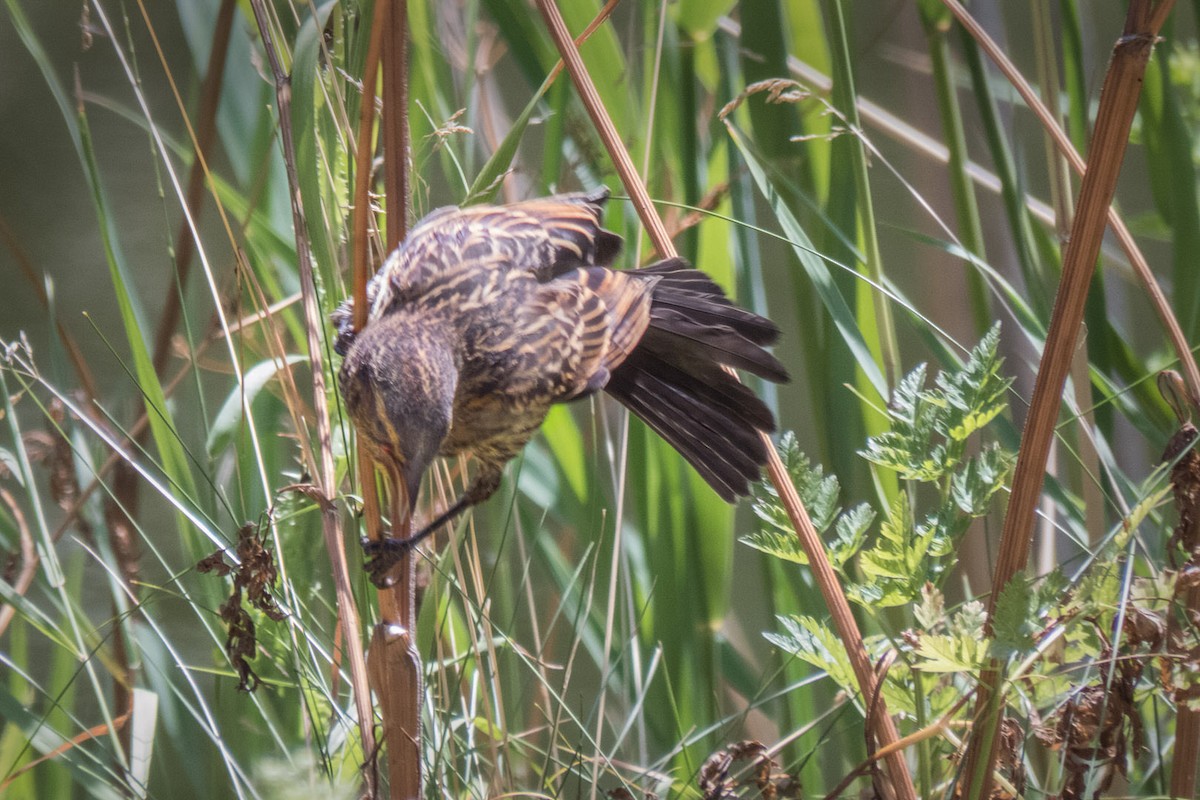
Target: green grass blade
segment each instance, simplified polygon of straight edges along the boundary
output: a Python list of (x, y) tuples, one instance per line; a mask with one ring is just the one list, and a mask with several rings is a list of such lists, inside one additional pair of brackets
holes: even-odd
[(859, 368), (863, 371), (875, 392), (882, 399), (888, 397), (888, 385), (859, 327), (858, 320), (833, 280), (831, 272), (822, 260), (813, 244), (767, 174), (759, 157), (748, 145), (735, 127), (728, 126), (729, 133), (746, 162), (760, 192), (766, 199), (788, 239), (807, 276), (814, 286), (845, 345), (849, 348)]
[(461, 204), (468, 205), (492, 201), (500, 188), (504, 177), (512, 164), (531, 117), (550, 87), (551, 83), (548, 77), (530, 99), (501, 142), (477, 175)]

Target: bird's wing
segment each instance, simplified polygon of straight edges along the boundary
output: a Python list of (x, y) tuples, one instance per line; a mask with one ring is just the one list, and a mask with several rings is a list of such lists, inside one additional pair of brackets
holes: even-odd
[(601, 227), (604, 204), (609, 196), (608, 188), (602, 187), (596, 191), (557, 195), (553, 197), (534, 199), (499, 208), (503, 212), (516, 212), (532, 218), (544, 231), (550, 247), (547, 258), (538, 259), (539, 263), (526, 266), (543, 282), (578, 267), (610, 265), (619, 253), (622, 245), (621, 237)]
[[(605, 186), (591, 192), (570, 193), (502, 206), (445, 207), (431, 212), (413, 228), (403, 243), (388, 256), (368, 287), (369, 319), (376, 319), (402, 303), (419, 296), (461, 272), (476, 274), (492, 270), (522, 270), (543, 283), (577, 267), (610, 264), (621, 249), (622, 237), (601, 228), (602, 211), (609, 194)], [(338, 350), (344, 353), (353, 337), (351, 325), (353, 302), (345, 301), (330, 318), (339, 333)]]
[(570, 271), (540, 286), (529, 305), (531, 330), (536, 332), (527, 341), (530, 351), (542, 359), (547, 372), (556, 376), (555, 399), (566, 400), (581, 397), (603, 388), (611, 372), (627, 359), (649, 324), (652, 288), (655, 280), (601, 267), (590, 267)]
[(382, 314), (397, 301), (418, 295), (448, 275), (461, 270), (522, 270), (544, 282), (570, 269), (581, 266), (610, 263), (620, 250), (621, 238), (599, 227), (608, 189), (595, 192), (568, 194), (502, 206), (483, 205), (464, 208), (442, 208), (430, 214), (415, 227), (407, 239), (385, 262), (376, 277), (377, 289), (370, 316)]

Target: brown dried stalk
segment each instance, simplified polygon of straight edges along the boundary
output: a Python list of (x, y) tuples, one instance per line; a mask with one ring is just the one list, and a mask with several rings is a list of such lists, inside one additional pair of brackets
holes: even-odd
[[(1078, 175), (1084, 175), (1087, 164), (1076, 150), (1054, 114), (1041, 100), (1034, 89), (1006, 56), (1003, 50), (957, 0), (942, 0), (948, 8), (1005, 76), (1042, 124), (1045, 131), (1052, 139), (1056, 148)], [(1193, 402), (1200, 402), (1200, 372), (1188, 342), (1166, 298), (1154, 277), (1146, 259), (1117, 210), (1110, 206), (1107, 212), (1108, 221), (1134, 271), (1146, 292), (1180, 360)], [(1162, 19), (1166, 17), (1174, 0), (1163, 3)]]
[[(369, 193), (372, 166), (375, 101), (381, 52), (387, 54), (383, 70), (390, 103), (383, 128), (388, 216), (388, 250), (397, 245), (403, 233), (407, 202), (407, 74), (406, 63), (406, 2), (376, 1), (364, 70), (355, 158), (352, 258), (355, 330), (365, 326), (369, 309), (365, 292), (371, 271), (368, 266), (370, 206)], [(421, 797), (420, 699), (422, 690), (422, 666), (415, 642), (415, 554), (408, 552), (400, 559), (397, 584), (378, 593), (380, 621), (373, 630), (369, 650), (369, 679), (379, 699), (384, 741), (387, 745), (390, 795), (394, 798)], [(384, 536), (376, 480), (376, 466), (360, 446), (357, 461), (362, 488), (367, 535), (373, 540)], [(390, 482), (390, 535), (402, 538), (410, 531), (411, 523), (398, 481)]]
[[(307, 332), (310, 368), (314, 384), (313, 404), (317, 425), (321, 469), (314, 479), (319, 492), (328, 500), (336, 489), (332, 445), (320, 331), (324, 327), (317, 304), (310, 248), (298, 181), (290, 109), (291, 98), (290, 81), (281, 64), (270, 25), (270, 16), (263, 0), (250, 0), (274, 80), (284, 161), (287, 175)], [(376, 749), (366, 664), (359, 629), (359, 617), (351, 590), (340, 522), (334, 503), (321, 503), (322, 530), (331, 564), (340, 623), (346, 646), (363, 752), (369, 760)], [(374, 769), (364, 769), (367, 797), (375, 797), (376, 778)]]
[(1180, 426), (1168, 444), (1162, 459), (1166, 463), (1175, 462), (1170, 474), (1179, 521), (1167, 545), (1167, 562), (1177, 569), (1172, 609), (1168, 612), (1165, 650), (1168, 656), (1160, 668), (1164, 683), (1172, 689), (1176, 711), (1174, 756), (1171, 769), (1170, 792), (1171, 797), (1195, 797), (1200, 766), (1200, 709), (1195, 708), (1195, 700), (1200, 694), (1200, 687), (1185, 683), (1181, 685), (1172, 677), (1173, 667), (1184, 674), (1200, 659), (1200, 646), (1196, 645), (1195, 627), (1185, 621), (1200, 620), (1200, 582), (1194, 577), (1200, 574), (1200, 451), (1195, 448), (1200, 435), (1191, 419), (1197, 404), (1186, 400), (1186, 391), (1179, 374), (1170, 369), (1159, 375), (1160, 392), (1174, 411)]
[[(1181, 704), (1177, 708), (1175, 731), (1175, 744), (1170, 783), (1170, 796), (1175, 797), (1195, 797), (1200, 766), (1200, 712)], [(1200, 588), (1193, 588), (1186, 596), (1186, 607), (1191, 610), (1200, 609)]]
[[(43, 276), (34, 266), (30, 258), (5, 220), (0, 215), (0, 240), (8, 250), (23, 275), (34, 291), (42, 308), (49, 311), (49, 299)], [(96, 397), (97, 393), (94, 378), (78, 343), (63, 323), (61, 317), (56, 317), (56, 330), (86, 396), (90, 399)]]
[(383, 88), (382, 95), (384, 113), (382, 124), (382, 148), (387, 158), (384, 165), (384, 180), (387, 215), (386, 220), (386, 251), (390, 252), (406, 238), (409, 188), (409, 137), (408, 114), (409, 84), (408, 77), (407, 0), (388, 3), (390, 14), (385, 20), (382, 59)]
[[(0, 499), (8, 509), (17, 529), (20, 545), (20, 557), (14, 557), (15, 561), (4, 565), (4, 580), (10, 585), (15, 596), (24, 597), (32, 584), (37, 571), (39, 560), (34, 541), (19, 503), (6, 489), (0, 487)], [(0, 637), (6, 631), (16, 612), (16, 603), (6, 601), (0, 607)]]
[[(1063, 272), (1021, 442), (992, 585), (989, 616), (1002, 589), (1027, 562), (1036, 509), (1044, 480), (1046, 463), (1060, 408), (1062, 394), (1079, 333), (1088, 289), (1093, 274), (1140, 92), (1141, 80), (1158, 33), (1173, 4), (1173, 0), (1134, 0), (1130, 6), (1123, 35), (1118, 39), (1101, 93), (1096, 125), (1089, 151), (1091, 157), (1080, 190), (1077, 211), (1063, 258)], [(990, 796), (1001, 714), (1003, 667), (994, 659), (981, 672), (974, 730), (968, 746), (959, 795), (973, 798)]]
[[(819, 537), (772, 442), (763, 434), (768, 456), (768, 472), (811, 564), (814, 577), (830, 610), (834, 626), (845, 645), (863, 697), (877, 697), (877, 681), (855, 620)], [(561, 15), (552, 0), (537, 0), (537, 4), (577, 90), (631, 198), (633, 205), (660, 255), (665, 258), (677, 256), (676, 250), (603, 104)], [(885, 760), (894, 795), (902, 800), (915, 800), (916, 794), (902, 751), (891, 751)], [(897, 741), (899, 737), (893, 721), (881, 701), (874, 733), (878, 747), (885, 748)]]

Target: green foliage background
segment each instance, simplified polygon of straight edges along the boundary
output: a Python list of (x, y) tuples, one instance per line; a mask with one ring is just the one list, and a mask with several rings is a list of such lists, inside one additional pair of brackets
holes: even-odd
[[(28, 591), (1, 584), (15, 617), (0, 636), (0, 776), (10, 797), (264, 797), (353, 795), (359, 753), (318, 512), (310, 498), (284, 487), (307, 481), (305, 453), (316, 446), (295, 250), (271, 84), (248, 3), (237, 3), (203, 214), (189, 233), (197, 248), (188, 285), (175, 286), (175, 239), (193, 146), (179, 106), (195, 116), (219, 2), (5, 2), (0, 19), (0, 277), (0, 337), (10, 357), (1, 367), (0, 543), (17, 554), (26, 530), (42, 564)], [(861, 601), (861, 622), (881, 652), (914, 626), (931, 634), (889, 683), (887, 697), (909, 733), (946, 709), (983, 652), (966, 652), (987, 584), (1003, 484), (1056, 287), (1061, 247), (1052, 204), (1077, 186), (1048, 155), (1037, 124), (938, 3), (835, 0), (681, 0), (666, 4), (624, 2), (582, 48), (590, 73), (686, 257), (785, 331), (777, 353), (795, 377), (788, 387), (759, 387), (779, 415), (795, 477), (824, 488), (833, 557)], [(502, 487), (427, 563), (419, 635), (429, 672), (425, 719), (429, 796), (592, 796), (617, 787), (691, 798), (705, 757), (746, 737), (781, 745), (774, 758), (817, 796), (865, 758), (860, 698), (853, 697), (816, 595), (766, 492), (755, 507), (728, 508), (661, 442), (606, 398), (556, 410)], [(413, 217), (465, 199), (514, 199), (605, 184), (624, 194), (565, 77), (534, 97), (557, 57), (535, 11), (523, 0), (411, 2)], [(1151, 381), (1173, 359), (1120, 252), (1106, 248), (1088, 312), (1086, 342), (1048, 482), (1041, 552), (1030, 570), (1108, 610), (1160, 577), (1162, 476), (1151, 473), (1174, 422)], [(346, 296), (353, 137), (371, 1), (275, 2), (277, 40), (288, 49), (301, 184), (323, 313)], [(1118, 201), (1167, 289), (1191, 342), (1200, 339), (1196, 173), (1200, 69), (1195, 4), (1181, 4), (1152, 62)], [(1080, 149), (1124, 3), (974, 3), (974, 11), (1032, 81), (1045, 87)], [(283, 623), (258, 618), (257, 693), (239, 694), (216, 611), (228, 588), (193, 565), (253, 522), (278, 558)], [(331, 394), (347, 551), (358, 564), (350, 435)], [(149, 359), (164, 296), (182, 290), (184, 315), (167, 369), (157, 375)], [(130, 449), (138, 504), (103, 464), (146, 404), (150, 436)], [(626, 266), (653, 257), (628, 203), (611, 202), (607, 224), (627, 238)], [(935, 797), (952, 743), (940, 740), (914, 755), (922, 797)], [(132, 745), (111, 731), (124, 678), (137, 693), (131, 728), (154, 742)], [(1018, 654), (1052, 602), (1015, 610), (1006, 642)], [(426, 485), (425, 510), (461, 488), (463, 464), (445, 463)], [(1152, 696), (1147, 706), (1152, 753), (1170, 752), (1170, 717)], [(1152, 758), (1131, 772), (1130, 794), (1161, 794), (1163, 763)], [(131, 581), (112, 520), (129, 513), (139, 554)], [(1051, 753), (1028, 759), (1044, 794), (1062, 777)], [(88, 394), (55, 324), (79, 342), (95, 388)], [(572, 32), (583, 31), (599, 2), (560, 3)], [(1077, 683), (1056, 672), (1035, 707), (1049, 709)], [(946, 529), (916, 525), (939, 501), (957, 514)], [(1072, 641), (1074, 664), (1099, 657), (1100, 644)], [(373, 588), (354, 572), (360, 608), (372, 608)], [(505, 173), (488, 172), (489, 157), (512, 148)], [(968, 352), (988, 336), (991, 361), (968, 361)], [(1121, 519), (1148, 520), (1134, 535), (1116, 535)], [(79, 517), (56, 536), (65, 506)], [(802, 452), (825, 471), (808, 475)]]

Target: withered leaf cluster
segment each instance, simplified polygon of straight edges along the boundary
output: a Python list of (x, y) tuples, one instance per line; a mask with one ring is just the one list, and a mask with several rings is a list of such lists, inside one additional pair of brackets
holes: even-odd
[(746, 740), (728, 746), (711, 754), (701, 768), (698, 778), (698, 784), (704, 800), (739, 800), (743, 798), (761, 798), (765, 800), (800, 797), (800, 784), (797, 778), (779, 770), (775, 761), (769, 757), (767, 746), (755, 740)]
[(1163, 685), (1173, 691), (1175, 702), (1195, 706), (1200, 702), (1200, 452), (1195, 444), (1200, 433), (1192, 423), (1185, 421), (1169, 443), (1163, 457), (1164, 461), (1178, 460), (1172, 469), (1171, 480), (1179, 521), (1167, 545), (1168, 559), (1176, 571), (1173, 594), (1166, 620), (1166, 651), (1160, 665)]
[(1037, 731), (1038, 737), (1049, 749), (1063, 751), (1064, 784), (1060, 797), (1064, 800), (1098, 800), (1111, 786), (1117, 775), (1127, 776), (1128, 756), (1144, 749), (1143, 724), (1135, 702), (1135, 690), (1151, 652), (1161, 644), (1161, 637), (1154, 634), (1155, 628), (1149, 616), (1132, 608), (1124, 623), (1121, 652), (1108, 646), (1101, 655), (1100, 663), (1112, 664), (1112, 670), (1093, 683), (1079, 689), (1050, 720)]
[[(628, 788), (620, 787), (607, 792), (606, 797), (610, 800), (639, 800)], [(641, 800), (658, 800), (658, 796), (651, 792), (645, 792), (642, 796)]]
[(999, 744), (997, 749), (996, 770), (1007, 778), (1008, 786), (995, 785), (991, 794), (992, 800), (1013, 800), (1023, 796), (1026, 780), (1023, 755), (1025, 735), (1020, 723), (1010, 717), (1006, 717), (1002, 720), (999, 732)]
[(226, 652), (239, 675), (239, 690), (248, 692), (257, 689), (259, 678), (248, 663), (257, 653), (256, 628), (253, 619), (243, 603), (243, 593), (251, 605), (274, 621), (281, 621), (287, 615), (279, 607), (271, 591), (277, 576), (273, 555), (264, 548), (257, 527), (249, 523), (240, 528), (237, 547), (238, 564), (228, 564), (222, 551), (216, 551), (198, 562), (197, 569), (202, 573), (212, 572), (220, 576), (233, 575), (233, 589), (218, 611), (227, 628)]

